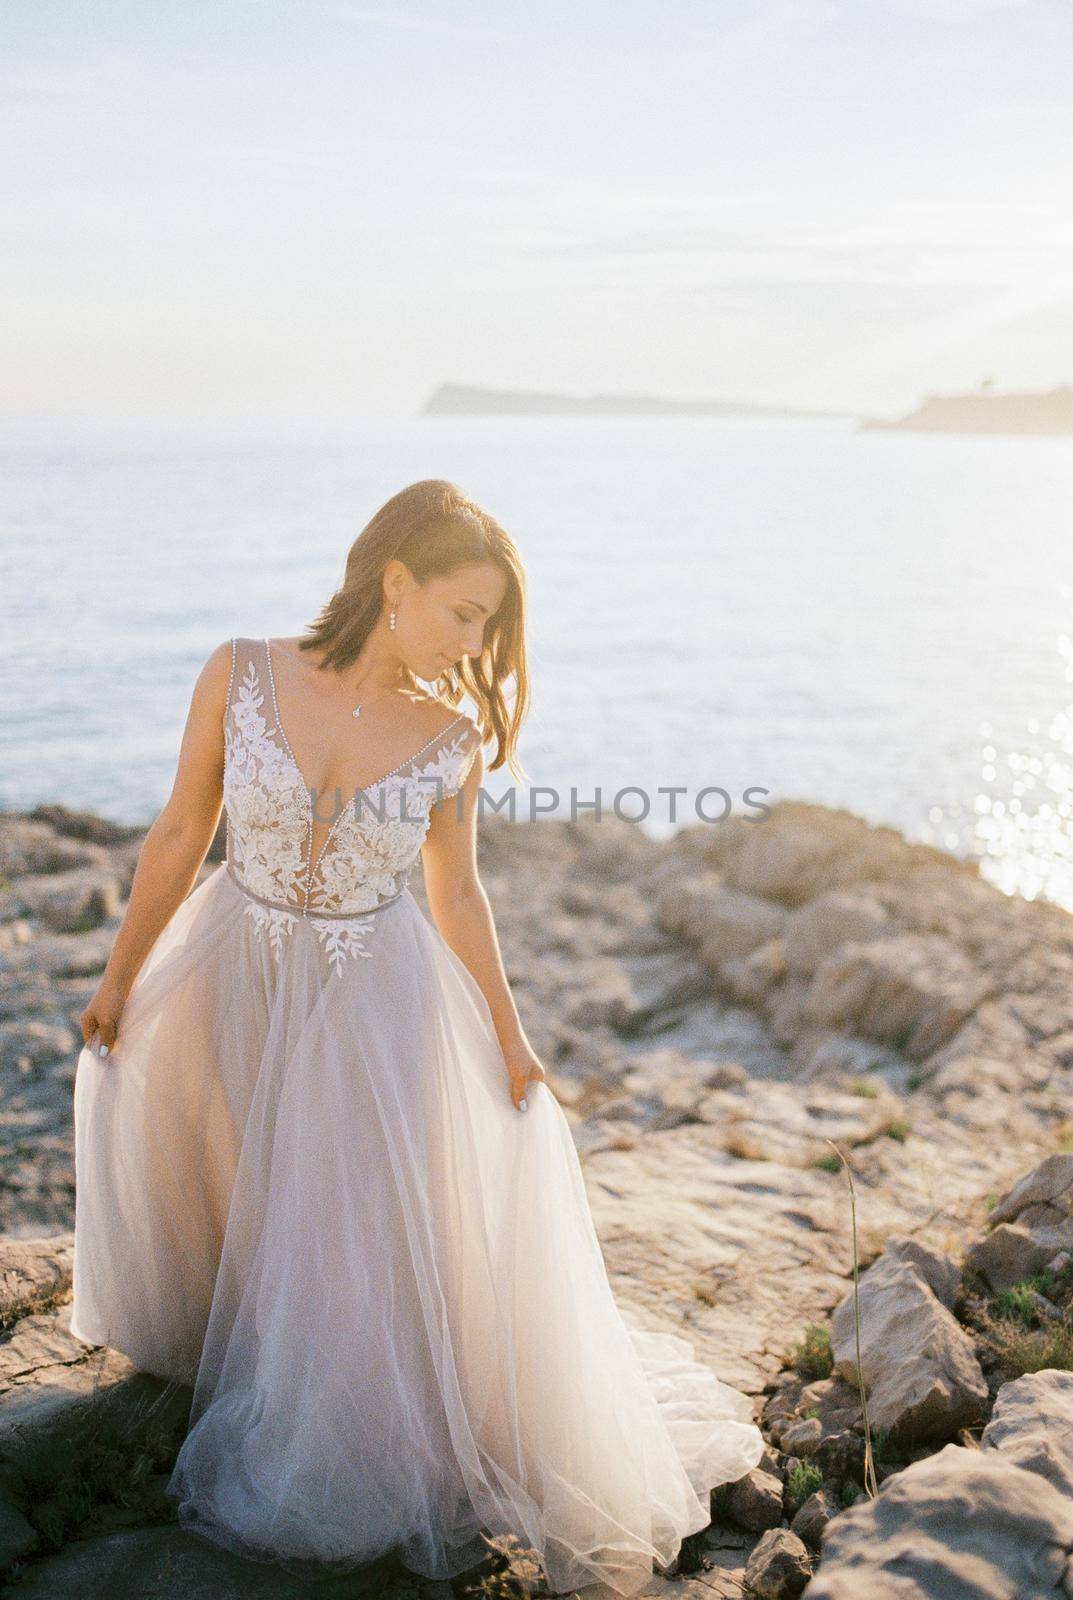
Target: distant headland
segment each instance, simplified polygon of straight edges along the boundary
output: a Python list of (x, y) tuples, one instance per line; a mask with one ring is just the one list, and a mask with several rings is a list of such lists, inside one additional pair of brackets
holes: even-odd
[(929, 395), (914, 411), (899, 419), (885, 421), (869, 419), (861, 421), (863, 429), (1049, 436), (1073, 436), (1073, 386), (1066, 385), (1042, 392), (993, 393), (989, 385), (982, 385), (976, 392), (945, 396)]
[(420, 413), (424, 416), (445, 415), (519, 416), (524, 415), (582, 415), (748, 416), (778, 418), (853, 418), (856, 414), (848, 410), (826, 410), (773, 405), (734, 400), (672, 399), (640, 395), (606, 395), (573, 396), (550, 392), (493, 389), (455, 384), (442, 384), (433, 392)]
[(664, 416), (751, 417), (759, 419), (839, 419), (857, 423), (861, 430), (966, 433), (1002, 435), (1073, 436), (1073, 386), (1066, 385), (1042, 392), (996, 393), (988, 380), (972, 393), (927, 396), (913, 411), (899, 418), (878, 418), (846, 408), (828, 409), (790, 406), (731, 399), (687, 399), (625, 394), (573, 395), (546, 391), (504, 390), (461, 384), (442, 384), (435, 389), (420, 412), (420, 416)]

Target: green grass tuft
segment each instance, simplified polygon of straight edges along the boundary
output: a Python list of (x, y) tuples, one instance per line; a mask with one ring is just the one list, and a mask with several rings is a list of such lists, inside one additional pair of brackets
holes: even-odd
[(833, 1370), (833, 1355), (829, 1328), (823, 1324), (807, 1324), (802, 1340), (789, 1351), (791, 1363), (797, 1373), (809, 1381), (829, 1377)]
[(788, 1514), (792, 1517), (806, 1500), (823, 1486), (823, 1476), (819, 1467), (811, 1462), (803, 1462), (792, 1469), (787, 1478), (784, 1499)]

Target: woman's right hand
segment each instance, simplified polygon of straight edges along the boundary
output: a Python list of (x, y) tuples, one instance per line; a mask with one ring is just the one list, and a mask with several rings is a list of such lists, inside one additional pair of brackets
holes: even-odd
[(85, 1045), (88, 1046), (95, 1033), (99, 1033), (100, 1043), (98, 1054), (107, 1055), (116, 1042), (119, 1020), (127, 998), (128, 989), (105, 977), (101, 981), (96, 991), (79, 1019)]

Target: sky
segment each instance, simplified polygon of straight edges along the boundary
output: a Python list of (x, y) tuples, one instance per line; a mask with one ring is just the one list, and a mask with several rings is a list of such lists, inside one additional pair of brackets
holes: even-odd
[(0, 162), (4, 185), (0, 362), (0, 418), (81, 420), (407, 417), (441, 384), (739, 399), (897, 414), (922, 396), (991, 381), (1002, 390), (1073, 382), (1073, 5), (1067, 0), (622, 0), (352, 3), (348, 0), (186, 0), (172, 7), (117, 0), (5, 0), (0, 66)]

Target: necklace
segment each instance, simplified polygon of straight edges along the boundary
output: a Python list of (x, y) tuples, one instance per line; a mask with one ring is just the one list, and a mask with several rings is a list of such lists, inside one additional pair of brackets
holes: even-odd
[[(366, 704), (377, 704), (377, 699), (370, 702), (362, 700), (352, 709), (352, 716), (358, 717)], [(382, 699), (398, 692), (397, 687), (387, 691), (377, 698)]]
[[(360, 715), (366, 704), (377, 704), (377, 699), (367, 702), (362, 698), (352, 709), (352, 716), (356, 718)], [(398, 693), (402, 685), (397, 684), (376, 698), (381, 699), (386, 698), (392, 694)]]

